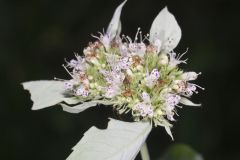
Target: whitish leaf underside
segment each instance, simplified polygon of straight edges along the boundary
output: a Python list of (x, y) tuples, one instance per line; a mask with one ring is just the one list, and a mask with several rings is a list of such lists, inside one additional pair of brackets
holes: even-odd
[(96, 160), (94, 159), (103, 160), (133, 160), (136, 156), (140, 149), (140, 148), (145, 141), (152, 128), (150, 122), (126, 122), (110, 119), (107, 129), (102, 130), (95, 128), (97, 127), (92, 127), (85, 133), (83, 137), (80, 141), (73, 149), (73, 151), (67, 159), (70, 160), (77, 160), (81, 159), (88, 160)]

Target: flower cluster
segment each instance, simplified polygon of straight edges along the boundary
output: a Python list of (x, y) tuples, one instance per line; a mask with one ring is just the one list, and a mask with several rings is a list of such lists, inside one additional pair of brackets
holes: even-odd
[(170, 125), (169, 121), (175, 121), (174, 116), (181, 105), (197, 105), (188, 100), (194, 93), (197, 93), (197, 88), (203, 88), (191, 82), (196, 79), (200, 73), (190, 72), (185, 72), (179, 68), (179, 64), (187, 62), (181, 59), (183, 55), (177, 54), (172, 50), (177, 46), (181, 36), (181, 31), (173, 15), (165, 8), (161, 11), (154, 21), (149, 34), (144, 36), (139, 28), (134, 39), (124, 35), (120, 36), (121, 26), (120, 19), (120, 15), (122, 8), (126, 1), (124, 1), (116, 10), (111, 22), (105, 34), (101, 32), (99, 37), (94, 36), (97, 40), (86, 47), (83, 51), (83, 57), (75, 53), (75, 58), (69, 61), (64, 67), (72, 78), (64, 83), (66, 91), (78, 98), (84, 99), (87, 101), (94, 99), (103, 99), (113, 102), (113, 106), (121, 113), (131, 112), (133, 117), (136, 121), (144, 119), (149, 119), (153, 121), (155, 125)]

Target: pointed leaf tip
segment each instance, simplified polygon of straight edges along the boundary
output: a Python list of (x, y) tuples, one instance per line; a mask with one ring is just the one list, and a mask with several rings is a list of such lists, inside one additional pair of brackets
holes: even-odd
[(168, 52), (172, 51), (178, 44), (181, 38), (181, 30), (173, 14), (169, 12), (167, 7), (164, 7), (157, 16), (154, 20), (151, 27), (150, 31), (150, 35), (149, 39), (151, 43), (154, 43), (155, 40), (157, 40), (161, 41), (161, 50)]
[(174, 141), (173, 134), (172, 136), (171, 128), (168, 126), (164, 126), (167, 133), (171, 138), (173, 142)]
[(193, 106), (198, 106), (198, 107), (202, 105), (200, 104), (198, 104), (194, 103), (188, 99), (184, 97), (181, 97), (180, 103), (184, 104), (182, 105)]
[(122, 2), (116, 9), (113, 16), (107, 29), (106, 35), (107, 34), (109, 36), (110, 40), (112, 40), (117, 36), (120, 34), (121, 30), (121, 24), (120, 20), (121, 12), (123, 7), (127, 1), (128, 0), (126, 0)]

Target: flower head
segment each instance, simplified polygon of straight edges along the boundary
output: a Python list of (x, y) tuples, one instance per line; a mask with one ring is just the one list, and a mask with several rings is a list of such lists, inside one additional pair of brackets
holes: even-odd
[(180, 104), (198, 106), (188, 100), (193, 94), (198, 92), (197, 88), (204, 89), (199, 86), (191, 82), (196, 80), (199, 74), (195, 72), (185, 72), (179, 68), (179, 64), (187, 62), (181, 59), (184, 54), (177, 54), (173, 51), (179, 42), (181, 37), (181, 30), (174, 16), (169, 12), (167, 8), (164, 8), (155, 19), (151, 27), (149, 35), (143, 36), (139, 27), (134, 40), (125, 35), (120, 35), (121, 30), (120, 13), (126, 1), (118, 6), (108, 27), (106, 33), (100, 33), (99, 37), (93, 36), (98, 39), (86, 47), (83, 52), (84, 56), (75, 55), (75, 59), (70, 60), (65, 67), (66, 70), (72, 78), (65, 81), (64, 86), (67, 92), (78, 98), (99, 99), (109, 100), (114, 103), (113, 107), (117, 109), (121, 114), (132, 110), (132, 115), (135, 120), (147, 119), (153, 121), (155, 125), (164, 126), (169, 134), (169, 123), (175, 120), (174, 117)]

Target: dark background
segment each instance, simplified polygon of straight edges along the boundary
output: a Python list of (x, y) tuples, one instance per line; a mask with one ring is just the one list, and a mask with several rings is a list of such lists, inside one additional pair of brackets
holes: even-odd
[[(0, 88), (1, 97), (0, 120), (0, 159), (64, 159), (71, 153), (71, 149), (80, 139), (85, 131), (93, 125), (103, 128), (107, 125), (107, 117), (117, 117), (111, 108), (102, 107), (93, 108), (79, 114), (64, 113), (59, 106), (37, 111), (31, 111), (31, 102), (27, 91), (24, 91), (20, 83), (25, 81), (45, 79), (54, 79), (52, 77), (69, 78), (61, 66), (64, 62), (64, 58), (71, 59), (74, 51), (81, 53), (88, 42), (94, 40), (90, 35), (106, 28), (116, 7), (120, 4), (120, 0), (29, 0), (0, 0), (0, 7)], [(173, 129), (175, 141), (171, 141), (163, 129), (159, 127), (153, 130), (148, 139), (151, 157), (155, 159), (164, 153), (166, 148), (174, 143), (184, 143), (190, 145), (208, 160), (240, 159), (239, 144), (240, 126), (239, 115), (240, 110), (239, 101), (240, 80), (239, 75), (239, 55), (238, 51), (240, 31), (240, 12), (239, 5), (232, 0), (187, 0), (183, 1), (177, 0), (129, 0), (123, 10), (121, 18), (123, 27), (123, 32), (133, 37), (139, 25), (144, 33), (148, 32), (154, 18), (163, 7), (167, 5), (178, 21), (183, 33), (182, 39), (176, 51), (182, 53), (189, 47), (188, 58), (188, 65), (182, 65), (183, 68), (203, 73), (196, 82), (207, 89), (192, 97), (195, 102), (202, 102), (203, 108), (185, 107), (179, 111), (179, 117)]]

